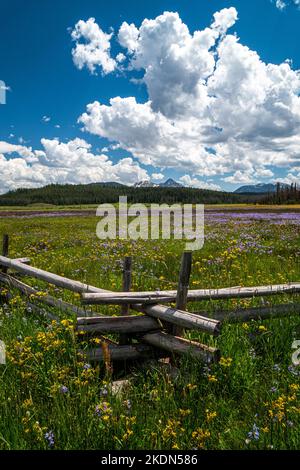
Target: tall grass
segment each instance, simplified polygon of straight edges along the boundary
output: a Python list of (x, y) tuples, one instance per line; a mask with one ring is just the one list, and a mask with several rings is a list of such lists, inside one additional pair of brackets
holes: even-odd
[[(233, 325), (224, 323), (222, 334), (218, 339), (191, 331), (187, 336), (219, 347), (223, 353), (220, 363), (208, 367), (189, 357), (177, 359), (177, 370), (170, 371), (169, 366), (153, 362), (137, 365), (131, 372), (131, 380), (121, 393), (115, 393), (111, 388), (110, 378), (101, 367), (88, 364), (78, 352), (78, 343), (82, 349), (91, 346), (91, 340), (75, 333), (73, 318), (56, 311), (61, 320), (53, 323), (28, 311), (24, 300), (14, 291), (12, 298), (0, 306), (0, 337), (7, 345), (7, 365), (0, 365), (0, 449), (273, 449), (299, 449), (299, 369), (291, 364), (293, 339), (300, 339), (299, 319), (295, 316)], [(10, 257), (30, 256), (32, 264), (47, 270), (109, 289), (121, 291), (121, 261), (126, 254), (133, 255), (133, 289), (176, 288), (182, 243), (173, 241), (139, 242), (120, 241), (102, 242), (95, 237), (96, 220), (92, 217), (70, 218), (1, 220), (0, 235), (10, 233)], [(233, 285), (256, 285), (299, 280), (299, 226), (291, 224), (271, 225), (266, 222), (252, 222), (246, 225), (229, 221), (222, 224), (213, 224), (205, 230), (207, 238), (203, 250), (193, 253), (192, 287), (223, 287)], [(220, 309), (262, 305), (260, 299), (196, 302), (189, 307), (195, 311)], [(30, 278), (25, 280), (42, 292), (47, 291), (57, 296), (79, 304), (79, 297)], [(266, 301), (272, 304), (299, 300), (297, 295), (273, 297)], [(117, 315), (120, 307), (94, 307), (104, 314)], [(2, 287), (2, 300), (7, 292)], [(113, 375), (118, 378), (117, 369)]]

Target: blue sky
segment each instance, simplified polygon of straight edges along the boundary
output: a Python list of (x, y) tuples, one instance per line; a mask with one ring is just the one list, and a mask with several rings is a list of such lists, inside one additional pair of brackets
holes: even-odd
[[(238, 20), (228, 30), (227, 35), (237, 34), (242, 45), (257, 53), (263, 63), (281, 65), (287, 59), (291, 59), (290, 70), (300, 69), (300, 12), (293, 1), (286, 1), (286, 8), (269, 0), (158, 1), (144, 2), (132, 0), (103, 2), (94, 0), (78, 1), (55, 0), (33, 1), (1, 0), (0, 51), (0, 77), (8, 88), (5, 105), (0, 105), (0, 159), (0, 169), (5, 177), (0, 175), (0, 192), (22, 186), (37, 186), (49, 182), (89, 182), (95, 174), (96, 179), (118, 179), (124, 170), (124, 182), (133, 183), (127, 176), (132, 170), (136, 178), (157, 175), (157, 181), (171, 176), (185, 183), (198, 186), (209, 185), (231, 190), (247, 182), (273, 181), (279, 178), (288, 181), (299, 178), (300, 165), (297, 161), (298, 143), (296, 139), (299, 121), (297, 85), (292, 85), (297, 78), (291, 77), (286, 84), (288, 91), (294, 86), (293, 100), (284, 101), (284, 107), (291, 107), (282, 119), (293, 123), (292, 129), (288, 129), (280, 136), (264, 122), (262, 127), (268, 127), (269, 141), (275, 140), (274, 146), (267, 149), (265, 133), (263, 145), (258, 146), (253, 135), (254, 128), (240, 141), (235, 130), (229, 129), (219, 143), (205, 133), (204, 140), (199, 136), (199, 142), (187, 141), (185, 148), (169, 139), (161, 142), (160, 150), (174, 145), (174, 151), (163, 150), (161, 156), (159, 148), (149, 149), (149, 141), (144, 145), (140, 132), (124, 141), (124, 133), (133, 133), (131, 119), (125, 113), (136, 113), (135, 105), (124, 109), (121, 125), (115, 114), (120, 111), (110, 108), (110, 99), (134, 97), (136, 102), (142, 104), (147, 102), (151, 93), (155, 95), (153, 116), (158, 137), (166, 132), (164, 126), (171, 125), (172, 120), (178, 120), (179, 133), (195, 125), (194, 111), (183, 109), (184, 121), (181, 114), (181, 105), (174, 101), (173, 111), (159, 103), (166, 99), (166, 91), (159, 98), (158, 82), (165, 76), (172, 86), (171, 73), (177, 73), (177, 67), (164, 70), (164, 76), (159, 73), (147, 84), (143, 78), (145, 71), (152, 66), (148, 51), (139, 51), (144, 65), (138, 70), (126, 70), (133, 55), (111, 73), (103, 73), (102, 65), (96, 64), (94, 75), (86, 62), (80, 70), (71, 52), (84, 37), (72, 42), (71, 33), (79, 19), (85, 21), (92, 17), (106, 35), (113, 29), (115, 33), (110, 40), (111, 46), (109, 53), (114, 61), (118, 53), (127, 51), (116, 38), (122, 22), (133, 23), (138, 29), (145, 18), (154, 19), (166, 11), (176, 12), (192, 34), (211, 25), (214, 13), (233, 6), (237, 10)], [(96, 101), (107, 107), (98, 109), (107, 120), (109, 114), (114, 131), (94, 122), (77, 122), (88, 104)], [(99, 174), (94, 172), (96, 157), (101, 154), (108, 158)], [(82, 138), (90, 147), (78, 143), (62, 148), (59, 144), (66, 143)], [(225, 128), (223, 115), (214, 119), (214, 128)], [(85, 155), (77, 161), (67, 156), (74, 150)], [(202, 114), (199, 119), (199, 134), (208, 119)], [(87, 166), (90, 153), (93, 157), (90, 171), (81, 169), (84, 162)], [(188, 80), (183, 77), (180, 86), (186, 94)], [(292, 159), (288, 165), (286, 154), (278, 149), (284, 146)], [(153, 48), (159, 48), (159, 39), (154, 37)], [(287, 93), (279, 83), (280, 97)], [(224, 105), (224, 113), (228, 112), (237, 113)], [(195, 144), (202, 148), (197, 157)], [(162, 123), (158, 112), (168, 119)], [(141, 118), (149, 111), (141, 108)], [(51, 152), (62, 152), (53, 159)], [(226, 139), (235, 143), (225, 147)], [(219, 83), (214, 92), (216, 96), (221, 85)], [(59, 143), (54, 148), (51, 142), (55, 140)], [(194, 158), (188, 159), (189, 148)], [(149, 135), (157, 135), (149, 127)], [(253, 79), (259, 81), (259, 76), (254, 73)], [(125, 162), (110, 171), (120, 161)], [(41, 138), (47, 141), (46, 147), (41, 142)], [(119, 142), (118, 148), (109, 146)], [(62, 160), (61, 169), (59, 163), (60, 156)], [(24, 166), (20, 159), (27, 161)], [(131, 79), (141, 79), (139, 83)], [(276, 109), (273, 116), (276, 121)], [(169, 26), (167, 17), (166, 30)]]

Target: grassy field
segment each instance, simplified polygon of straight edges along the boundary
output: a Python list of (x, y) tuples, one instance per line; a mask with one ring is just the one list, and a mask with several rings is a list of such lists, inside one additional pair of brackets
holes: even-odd
[[(90, 340), (74, 333), (73, 318), (60, 314), (61, 322), (52, 323), (31, 313), (16, 291), (9, 302), (0, 304), (0, 338), (7, 346), (7, 365), (0, 365), (0, 449), (299, 449), (300, 368), (292, 365), (293, 341), (300, 338), (300, 322), (297, 316), (232, 325), (225, 322), (221, 336), (215, 339), (193, 331), (188, 337), (219, 347), (222, 354), (220, 363), (208, 367), (187, 357), (178, 361), (179, 372), (176, 376), (168, 373), (167, 368), (152, 362), (133, 370), (131, 384), (120, 394), (112, 394), (108, 376), (103, 376), (103, 369), (89, 365), (77, 351), (79, 340), (82, 348), (88, 347)], [(95, 235), (96, 217), (81, 217), (20, 219), (0, 218), (0, 236), (7, 232), (10, 236), (10, 257), (30, 256), (32, 265), (72, 278), (112, 290), (121, 290), (121, 264), (125, 255), (133, 256), (133, 289), (176, 288), (183, 243), (178, 241), (99, 241)], [(226, 215), (215, 220), (209, 219), (206, 224), (206, 241), (203, 249), (193, 253), (192, 288), (209, 288), (283, 283), (300, 280), (300, 226), (295, 219), (279, 220), (252, 217), (244, 220)], [(263, 300), (257, 299), (189, 303), (190, 311), (207, 310), (213, 316), (214, 309), (222, 309), (283, 303), (298, 301), (298, 296), (280, 296)], [(45, 291), (78, 304), (80, 300), (76, 294), (67, 293), (38, 281), (27, 279), (28, 283), (38, 288), (41, 297)], [(114, 315), (119, 313), (119, 307), (97, 307), (102, 313)], [(7, 289), (0, 287), (4, 302)]]
[[(97, 204), (68, 205), (39, 204), (38, 204), (32, 204), (25, 206), (0, 206), (0, 212), (16, 212), (16, 214), (19, 212), (57, 212), (88, 211), (96, 210), (98, 206)], [(245, 204), (241, 203), (239, 204), (205, 204), (205, 208), (208, 210), (226, 210), (230, 211), (235, 210), (244, 210), (251, 211), (249, 210), (264, 211), (300, 211), (300, 204), (278, 205), (250, 204)], [(148, 203), (146, 206), (150, 206)], [(116, 208), (117, 204), (115, 204)]]

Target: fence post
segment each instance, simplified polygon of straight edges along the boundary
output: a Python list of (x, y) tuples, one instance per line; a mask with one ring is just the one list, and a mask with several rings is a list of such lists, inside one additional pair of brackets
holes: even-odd
[[(3, 236), (2, 253), (2, 254), (4, 257), (8, 257), (9, 249), (9, 235), (5, 234)], [(2, 267), (2, 271), (3, 273), (7, 273), (8, 268), (6, 267)]]
[[(123, 292), (127, 292), (131, 290), (132, 280), (132, 257), (128, 256), (127, 255), (124, 259), (122, 275), (123, 276), (122, 281), (122, 288)], [(128, 343), (129, 339), (128, 335), (124, 334), (120, 334), (119, 340), (119, 344), (123, 345)], [(122, 306), (121, 311), (121, 315), (128, 315), (129, 311), (129, 304), (126, 304)]]
[[(180, 310), (186, 310), (188, 289), (189, 289), (189, 283), (191, 271), (192, 261), (192, 251), (186, 251), (182, 254), (178, 285), (176, 301), (176, 308)], [(182, 336), (185, 330), (181, 327), (175, 326), (172, 329), (172, 334), (176, 336)]]

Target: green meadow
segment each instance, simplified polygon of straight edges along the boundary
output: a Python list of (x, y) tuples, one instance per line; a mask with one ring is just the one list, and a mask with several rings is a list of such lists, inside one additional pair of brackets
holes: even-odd
[[(217, 347), (221, 350), (221, 362), (208, 366), (190, 357), (172, 358), (176, 368), (171, 369), (165, 364), (154, 361), (131, 365), (108, 372), (101, 364), (87, 363), (84, 354), (77, 351), (97, 346), (97, 339), (78, 334), (75, 329), (75, 317), (51, 309), (60, 319), (51, 322), (42, 314), (33, 313), (26, 305), (26, 299), (13, 289), (8, 299), (6, 285), (0, 285), (0, 338), (6, 345), (7, 357), (6, 364), (0, 364), (0, 449), (148, 449), (298, 449), (300, 444), (299, 417), (300, 367), (292, 363), (293, 343), (300, 338), (300, 317), (292, 316), (232, 324), (224, 320), (221, 336), (215, 338), (196, 332), (187, 332), (186, 337)], [(31, 265), (74, 279), (111, 290), (122, 290), (122, 261), (127, 254), (133, 257), (133, 290), (176, 289), (181, 256), (185, 242), (173, 240), (99, 240), (96, 236), (96, 217), (83, 215), (66, 217), (0, 218), (0, 236), (7, 232), (10, 237), (10, 257), (30, 257)], [(243, 218), (218, 208), (218, 215), (211, 214), (205, 225), (205, 243), (202, 249), (193, 253), (193, 263), (190, 288), (217, 288), (233, 286), (253, 286), (300, 281), (300, 227), (298, 214), (280, 219), (252, 212)], [(194, 302), (188, 304), (189, 311), (206, 311), (212, 318), (215, 311), (298, 302), (298, 295), (281, 295), (262, 298)], [(80, 296), (30, 278), (25, 278), (25, 282), (38, 289), (39, 293), (32, 301), (38, 305), (45, 292), (80, 305)], [(94, 309), (104, 315), (120, 315), (119, 306), (99, 306)], [(130, 377), (127, 385), (118, 394), (112, 389), (110, 381)]]

